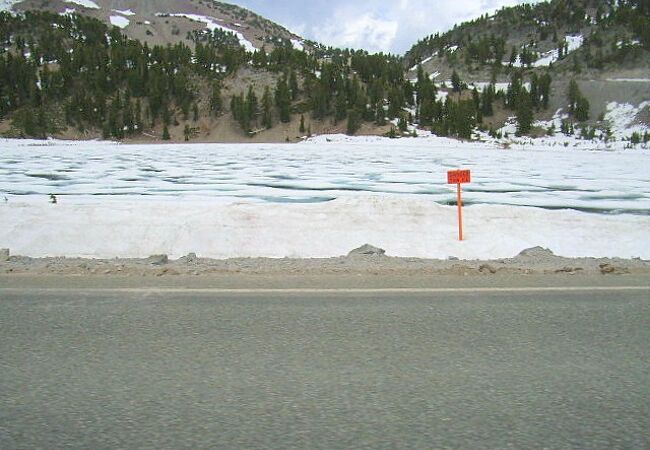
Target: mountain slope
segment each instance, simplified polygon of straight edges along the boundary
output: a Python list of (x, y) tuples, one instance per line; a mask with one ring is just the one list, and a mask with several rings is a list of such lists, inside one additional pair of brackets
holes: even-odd
[(98, 19), (109, 25), (118, 26), (127, 37), (154, 45), (174, 44), (181, 40), (192, 41), (187, 38), (188, 33), (218, 27), (238, 34), (241, 42), (248, 46), (250, 51), (264, 47), (270, 50), (278, 44), (294, 42), (297, 47), (303, 45), (303, 39), (277, 24), (241, 7), (221, 2), (196, 0), (51, 0), (25, 0), (13, 2), (13, 11), (18, 12), (33, 10), (47, 11), (61, 14), (74, 12)]
[[(636, 107), (638, 114), (629, 120), (647, 123), (647, 102), (650, 101), (650, 23), (649, 4), (641, 0), (630, 1), (596, 0), (553, 0), (532, 5), (526, 4), (503, 9), (492, 15), (485, 15), (475, 20), (458, 25), (446, 33), (432, 35), (418, 42), (405, 54), (404, 63), (410, 78), (416, 78), (419, 66), (439, 84), (449, 85), (454, 72), (472, 89), (475, 85), (481, 91), (493, 81), (496, 87), (505, 91), (514, 74), (522, 74), (524, 81), (530, 83), (531, 79), (547, 74), (553, 79), (547, 109), (535, 112), (536, 118), (549, 119), (569, 113), (568, 87), (574, 79), (582, 95), (589, 103), (589, 120), (583, 121), (587, 126), (605, 128), (611, 125), (602, 119), (620, 104), (630, 104)], [(501, 125), (508, 115), (506, 111), (499, 120)]]
[[(0, 132), (8, 136), (43, 137), (51, 135), (64, 138), (175, 139), (214, 141), (261, 140), (278, 141), (292, 140), (311, 133), (370, 131), (377, 111), (381, 111), (380, 120), (384, 120), (383, 106), (386, 88), (404, 82), (400, 58), (324, 48), (285, 39), (257, 50), (245, 35), (227, 31), (215, 19), (188, 13), (155, 13), (158, 20), (195, 20), (200, 28), (183, 36), (179, 32), (173, 44), (149, 44), (122, 34), (123, 28), (111, 26), (89, 15), (72, 12), (57, 13), (28, 10), (14, 15), (0, 12)], [(403, 101), (400, 97), (392, 101), (394, 111), (398, 111)], [(370, 84), (374, 85), (372, 99), (367, 98)], [(128, 18), (133, 12), (127, 9), (119, 13)], [(379, 123), (378, 130), (385, 132), (385, 125)]]

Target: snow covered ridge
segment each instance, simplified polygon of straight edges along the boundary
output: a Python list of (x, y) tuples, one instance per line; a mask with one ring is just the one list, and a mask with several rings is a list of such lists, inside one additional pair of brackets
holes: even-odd
[(180, 17), (188, 19), (192, 21), (204, 23), (209, 30), (212, 31), (218, 29), (235, 34), (238, 39), (240, 44), (249, 52), (254, 52), (258, 49), (248, 40), (245, 37), (242, 33), (217, 23), (218, 19), (211, 17), (196, 14), (176, 13), (157, 13), (156, 16), (161, 17)]

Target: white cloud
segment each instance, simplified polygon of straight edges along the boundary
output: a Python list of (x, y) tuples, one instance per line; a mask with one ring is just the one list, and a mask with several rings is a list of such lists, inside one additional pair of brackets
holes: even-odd
[(399, 25), (397, 21), (380, 18), (371, 13), (355, 14), (344, 13), (340, 11), (329, 21), (325, 25), (313, 28), (313, 34), (317, 40), (328, 45), (339, 47), (347, 47), (367, 50), (371, 52), (387, 51), (391, 48), (398, 31)]

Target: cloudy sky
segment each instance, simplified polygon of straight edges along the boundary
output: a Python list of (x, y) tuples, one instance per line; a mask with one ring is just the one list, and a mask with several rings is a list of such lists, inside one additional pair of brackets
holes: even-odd
[(492, 12), (503, 6), (510, 6), (532, 0), (374, 0), (370, 1), (354, 0), (227, 0), (227, 2), (243, 6), (288, 28), (299, 35), (333, 46), (360, 48), (375, 52), (381, 51), (401, 54), (407, 50), (418, 40), (438, 31), (445, 31), (456, 23), (477, 17), (486, 12)]

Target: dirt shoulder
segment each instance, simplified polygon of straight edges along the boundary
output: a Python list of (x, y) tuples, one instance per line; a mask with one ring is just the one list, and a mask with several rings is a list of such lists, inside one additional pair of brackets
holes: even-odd
[(321, 259), (289, 259), (247, 258), (220, 260), (197, 257), (193, 254), (171, 261), (164, 254), (142, 259), (113, 259), (107, 260), (72, 258), (32, 258), (20, 256), (9, 256), (0, 261), (0, 287), (18, 287), (24, 285), (46, 287), (54, 285), (65, 287), (156, 287), (249, 289), (322, 288), (428, 288), (470, 286), (551, 286), (560, 279), (563, 285), (595, 286), (617, 284), (637, 284), (650, 285), (650, 262), (638, 259), (596, 258), (566, 258), (554, 255), (547, 249), (533, 248), (524, 251), (513, 258), (493, 260), (438, 260), (388, 257), (380, 254), (353, 254), (345, 257)]

